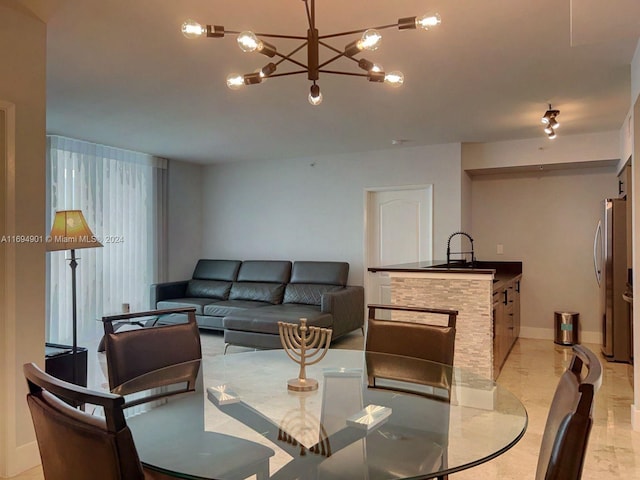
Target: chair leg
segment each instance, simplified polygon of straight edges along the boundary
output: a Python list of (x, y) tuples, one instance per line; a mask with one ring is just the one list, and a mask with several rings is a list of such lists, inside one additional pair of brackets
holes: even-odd
[(223, 354), (224, 355), (226, 355), (228, 347), (232, 344), (229, 343), (225, 343)]
[(365, 334), (365, 330), (363, 325), (360, 329), (362, 333), (363, 337)]

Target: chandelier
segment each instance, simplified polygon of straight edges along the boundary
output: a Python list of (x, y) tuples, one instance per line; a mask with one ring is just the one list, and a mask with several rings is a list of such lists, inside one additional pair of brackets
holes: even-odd
[[(193, 20), (184, 21), (181, 32), (188, 38), (197, 38), (203, 36), (211, 38), (221, 38), (227, 35), (237, 35), (237, 42), (242, 52), (257, 52), (273, 60), (255, 72), (244, 74), (231, 74), (227, 76), (226, 83), (229, 88), (235, 90), (244, 86), (262, 83), (263, 79), (292, 75), (305, 74), (312, 83), (308, 97), (309, 102), (313, 105), (319, 105), (323, 99), (318, 82), (321, 73), (328, 74), (366, 77), (371, 82), (383, 82), (396, 88), (404, 83), (404, 75), (400, 71), (385, 72), (381, 66), (366, 59), (356, 57), (364, 51), (375, 51), (379, 46), (382, 39), (381, 30), (397, 27), (399, 30), (416, 29), (428, 30), (439, 25), (441, 21), (440, 16), (436, 13), (421, 16), (400, 18), (397, 23), (324, 35), (320, 35), (315, 23), (315, 0), (304, 0), (308, 23), (307, 36), (300, 36), (225, 30), (224, 26), (216, 25), (203, 26)], [(279, 52), (275, 46), (264, 40), (266, 38), (297, 40), (301, 42), (298, 46), (287, 53)], [(333, 70), (328, 68), (332, 63), (341, 58), (352, 60), (365, 73)], [(359, 34), (362, 36), (340, 48), (330, 45), (326, 40)], [(306, 47), (307, 53), (307, 64), (292, 57)], [(334, 55), (324, 61), (319, 60), (321, 47), (330, 51)], [(284, 63), (292, 69), (282, 72), (278, 69)]]

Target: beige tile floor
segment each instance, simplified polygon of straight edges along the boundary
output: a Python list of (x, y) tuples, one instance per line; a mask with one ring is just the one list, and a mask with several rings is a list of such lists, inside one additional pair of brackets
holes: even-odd
[[(514, 347), (498, 380), (500, 384), (513, 392), (526, 406), (529, 417), (529, 425), (526, 433), (520, 442), (505, 454), (481, 466), (450, 476), (452, 480), (504, 479), (516, 479), (521, 480), (534, 478), (538, 451), (549, 405), (558, 379), (570, 359), (570, 348), (557, 346), (552, 341), (520, 339)], [(631, 374), (633, 368), (628, 365), (603, 362), (604, 370), (602, 386), (596, 398), (595, 419), (583, 476), (583, 480), (600, 479), (640, 479), (640, 432), (633, 432), (630, 427), (630, 407), (633, 398)], [(216, 355), (222, 352), (222, 337), (217, 334), (203, 333), (203, 355)], [(362, 348), (362, 334), (355, 332), (333, 346), (339, 348)], [(91, 364), (99, 367), (94, 373), (93, 380), (98, 387), (104, 383), (102, 359), (96, 355)], [(37, 467), (14, 478), (22, 480), (39, 480), (44, 479), (41, 468)], [(247, 350), (237, 347), (231, 347), (230, 353)], [(586, 345), (597, 352), (598, 345)]]

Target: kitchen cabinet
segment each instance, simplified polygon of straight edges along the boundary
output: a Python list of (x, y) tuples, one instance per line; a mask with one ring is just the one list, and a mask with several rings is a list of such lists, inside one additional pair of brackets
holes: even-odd
[(500, 285), (500, 286), (493, 291), (493, 301), (492, 305), (494, 334), (493, 337), (493, 355), (494, 377), (496, 379), (510, 351), (518, 337), (520, 332), (520, 278), (518, 277)]

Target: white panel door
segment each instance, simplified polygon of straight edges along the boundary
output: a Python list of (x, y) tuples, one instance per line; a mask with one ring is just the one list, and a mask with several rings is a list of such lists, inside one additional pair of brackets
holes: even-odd
[[(422, 188), (376, 191), (370, 192), (367, 203), (368, 213), (367, 243), (368, 253), (368, 266), (378, 266), (408, 263), (431, 260), (432, 256), (432, 186)], [(367, 303), (390, 303), (391, 299), (389, 276), (384, 273), (369, 273)]]

